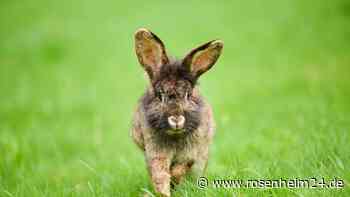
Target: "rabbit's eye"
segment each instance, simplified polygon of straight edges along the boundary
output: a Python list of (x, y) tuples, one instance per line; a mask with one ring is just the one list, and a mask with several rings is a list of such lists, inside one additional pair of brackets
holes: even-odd
[(159, 100), (162, 100), (163, 94), (162, 93), (158, 93), (157, 96)]
[(169, 94), (169, 99), (172, 100), (176, 99), (176, 95), (175, 94), (171, 94), (170, 96)]

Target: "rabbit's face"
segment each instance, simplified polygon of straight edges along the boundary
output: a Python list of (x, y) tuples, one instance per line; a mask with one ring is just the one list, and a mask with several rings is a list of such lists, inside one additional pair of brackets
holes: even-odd
[(184, 110), (185, 104), (188, 100), (188, 92), (191, 91), (189, 83), (183, 80), (178, 81), (175, 79), (169, 79), (158, 83), (156, 89), (158, 99), (161, 101), (161, 106), (164, 110), (165, 114), (167, 114), (167, 122), (171, 129), (175, 130), (179, 130), (183, 129), (186, 120), (184, 116)]
[(161, 130), (165, 130), (169, 134), (177, 134), (186, 132), (190, 132), (195, 129), (196, 129), (199, 124), (200, 120), (199, 114), (200, 110), (200, 103), (192, 97), (192, 93), (194, 85), (194, 81), (190, 79), (190, 76), (182, 69), (182, 65), (172, 64), (174, 65), (167, 65), (163, 66), (158, 78), (153, 85), (153, 98), (154, 96), (155, 107), (157, 106), (158, 110), (149, 110), (158, 114), (159, 115), (151, 114), (147, 117), (157, 117), (157, 121), (154, 120), (148, 121), (156, 123), (154, 127)]
[(218, 40), (211, 41), (194, 49), (180, 61), (170, 61), (166, 53), (164, 45), (160, 39), (153, 33), (145, 29), (139, 29), (135, 34), (135, 47), (137, 56), (139, 61), (149, 76), (152, 86), (151, 90), (145, 96), (143, 102), (146, 114), (147, 120), (151, 127), (158, 131), (164, 131), (168, 134), (174, 134), (189, 133), (198, 127), (200, 120), (201, 100), (193, 94), (195, 88), (195, 84), (200, 75), (206, 72), (213, 66), (220, 55), (223, 45), (222, 41)]

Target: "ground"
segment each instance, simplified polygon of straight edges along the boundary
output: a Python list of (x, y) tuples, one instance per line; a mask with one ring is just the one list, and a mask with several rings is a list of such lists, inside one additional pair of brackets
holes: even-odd
[(203, 94), (213, 106), (217, 127), (217, 131), (210, 153), (210, 158), (206, 174), (209, 180), (228, 178), (235, 179), (324, 178), (328, 180), (336, 177), (345, 181), (345, 189), (251, 189), (217, 188), (199, 189), (194, 181), (188, 181), (172, 192), (176, 196), (350, 196), (350, 79), (350, 4), (347, 0), (319, 1), (288, 0), (248, 1), (171, 1), (124, 2), (120, 1), (43, 1), (25, 1), (14, 0), (1, 2), (0, 15), (0, 196), (137, 196), (145, 192), (153, 192), (145, 167), (143, 155), (133, 143), (129, 135), (132, 112), (147, 83), (134, 53), (133, 32), (140, 27), (147, 27), (156, 33), (165, 43), (170, 54), (181, 58), (191, 49), (209, 40), (220, 38), (225, 42), (223, 54), (215, 66), (201, 78), (200, 83)]

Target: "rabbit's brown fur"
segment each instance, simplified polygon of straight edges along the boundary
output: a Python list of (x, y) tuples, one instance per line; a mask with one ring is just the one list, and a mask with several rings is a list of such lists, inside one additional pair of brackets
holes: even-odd
[[(199, 76), (208, 70), (213, 66), (220, 54), (223, 46), (222, 42), (217, 40), (209, 42), (193, 50), (182, 60), (170, 60), (167, 55), (165, 50), (164, 45), (158, 37), (148, 30), (144, 29), (139, 29), (135, 34), (136, 53), (141, 64), (148, 74), (151, 83), (140, 100), (133, 119), (132, 132), (132, 136), (136, 144), (144, 151), (149, 173), (156, 192), (163, 196), (170, 196), (170, 192), (171, 184), (175, 184), (179, 183), (184, 175), (190, 172), (195, 175), (201, 174), (206, 167), (208, 158), (209, 146), (214, 134), (214, 121), (210, 105), (206, 102), (200, 94), (196, 82)], [(170, 120), (170, 116), (174, 118), (174, 121)]]

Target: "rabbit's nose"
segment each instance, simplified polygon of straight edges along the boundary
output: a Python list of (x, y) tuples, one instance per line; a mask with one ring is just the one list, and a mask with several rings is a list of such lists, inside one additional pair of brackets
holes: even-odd
[(178, 116), (169, 116), (168, 118), (168, 122), (171, 128), (176, 130), (181, 129), (184, 127), (185, 120), (184, 116), (180, 115)]

